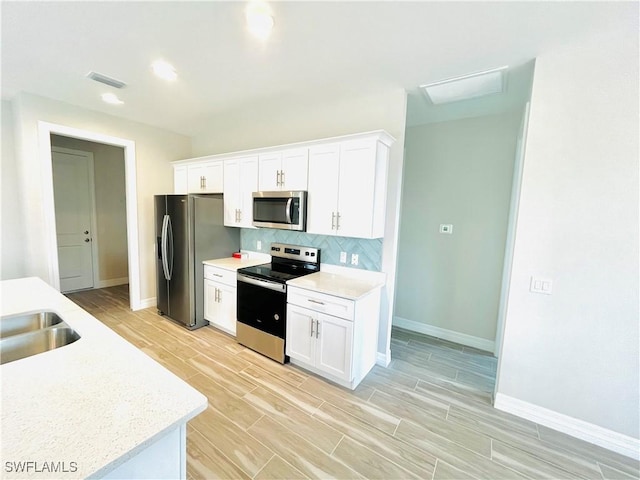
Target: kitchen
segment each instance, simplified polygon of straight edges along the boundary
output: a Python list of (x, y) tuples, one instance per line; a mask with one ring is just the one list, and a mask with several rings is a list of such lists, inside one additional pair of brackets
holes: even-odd
[[(405, 94), (403, 88), (372, 87), (360, 90), (357, 95), (332, 93), (320, 88), (312, 89), (318, 98), (304, 102), (288, 102), (276, 97), (254, 103), (250, 106), (227, 111), (223, 117), (211, 121), (204, 134), (191, 138), (165, 130), (158, 131), (128, 120), (124, 121), (112, 116), (112, 110), (100, 114), (62, 102), (48, 99), (28, 93), (19, 94), (11, 104), (3, 101), (3, 206), (15, 205), (25, 221), (14, 221), (9, 231), (5, 228), (6, 222), (12, 219), (13, 212), (3, 209), (3, 279), (12, 276), (36, 275), (46, 279), (51, 278), (48, 256), (49, 250), (41, 205), (45, 204), (39, 182), (28, 182), (29, 172), (38, 174), (41, 170), (38, 143), (37, 121), (43, 121), (66, 126), (70, 129), (62, 134), (78, 134), (72, 129), (100, 133), (102, 137), (98, 136), (97, 141), (104, 140), (104, 136), (135, 140), (137, 187), (136, 217), (139, 221), (138, 251), (143, 252), (153, 248), (153, 206), (150, 200), (154, 194), (171, 191), (173, 187), (173, 174), (170, 161), (221, 152), (227, 152), (329, 137), (346, 134), (384, 129), (397, 139), (390, 154), (385, 240), (382, 247), (382, 271), (395, 272), (395, 254), (399, 216), (400, 187), (403, 158), (402, 147), (404, 140), (405, 110)], [(611, 390), (611, 397), (592, 394), (602, 388), (582, 373), (582, 363), (591, 358), (568, 333), (558, 337), (571, 346), (571, 353), (577, 361), (577, 365), (566, 365), (565, 375), (575, 375), (576, 384), (571, 387), (577, 389), (565, 398), (599, 398), (599, 403), (576, 400), (570, 405), (566, 405), (553, 395), (544, 395), (543, 391), (562, 391), (570, 386), (558, 381), (553, 383), (544, 372), (552, 370), (549, 365), (536, 366), (537, 359), (533, 362), (535, 346), (545, 345), (557, 335), (552, 325), (539, 322), (538, 317), (548, 317), (551, 306), (532, 304), (526, 302), (537, 302), (538, 298), (529, 300), (517, 296), (511, 303), (528, 321), (527, 328), (542, 328), (541, 333), (547, 332), (531, 345), (521, 340), (517, 332), (507, 332), (506, 345), (512, 342), (502, 359), (504, 371), (500, 376), (498, 391), (512, 397), (523, 399), (529, 406), (536, 405), (580, 419), (592, 425), (624, 433), (628, 436), (638, 436), (622, 424), (629, 424), (623, 418), (634, 418), (633, 408), (635, 395), (621, 385), (630, 384), (625, 379), (636, 378), (633, 368), (634, 363), (627, 354), (633, 356), (637, 349), (620, 348), (615, 351), (607, 350), (608, 358), (617, 359), (609, 365), (625, 365), (622, 370), (614, 372), (609, 368), (601, 367), (601, 378), (609, 378), (611, 383), (605, 390)], [(576, 122), (570, 120), (582, 116), (574, 102), (570, 104), (574, 116), (564, 117), (556, 112), (549, 112), (549, 117), (539, 117), (548, 111), (535, 110), (546, 105), (545, 98), (562, 105), (563, 99), (551, 98), (554, 82), (561, 82), (560, 92), (576, 84), (575, 74), (571, 70), (575, 67), (606, 58), (609, 63), (619, 58), (610, 55), (608, 50), (602, 51), (596, 46), (618, 41), (614, 38), (605, 41), (595, 34), (587, 39), (570, 41), (566, 56), (579, 59), (585, 63), (579, 63), (575, 59), (567, 63), (568, 67), (558, 68), (567, 59), (560, 50), (542, 51), (536, 63), (536, 75), (532, 105), (533, 113), (530, 125), (530, 133), (547, 134), (543, 126), (558, 115), (555, 125), (564, 118), (567, 126)], [(626, 252), (630, 255), (635, 251), (632, 246), (624, 243), (618, 248), (618, 239), (625, 238), (627, 230), (607, 231), (613, 237), (601, 238), (601, 231), (584, 220), (578, 219), (567, 210), (557, 220), (561, 226), (566, 219), (567, 224), (581, 227), (574, 230), (584, 238), (593, 237), (593, 242), (600, 238), (601, 244), (614, 246), (611, 251)], [(521, 208), (528, 212), (526, 217), (521, 215), (518, 223), (523, 232), (529, 232), (536, 224), (537, 214), (530, 203), (538, 194), (546, 198), (547, 184), (543, 182), (544, 174), (534, 172), (523, 179), (523, 192), (527, 194), (521, 200)], [(623, 322), (620, 330), (601, 332), (603, 324), (587, 313), (585, 318), (589, 318), (589, 329), (582, 330), (579, 337), (585, 345), (591, 344), (589, 334), (599, 338), (605, 335), (615, 335), (607, 345), (627, 345), (625, 338), (635, 339), (633, 327), (629, 327), (630, 311), (618, 306), (613, 310), (620, 312)], [(619, 276), (620, 269), (613, 266), (597, 266), (596, 257), (590, 256), (592, 268), (606, 272), (616, 279), (602, 292), (592, 292), (590, 283), (581, 284), (593, 294), (588, 295), (596, 305), (590, 309), (595, 312), (619, 297), (615, 285), (623, 292), (625, 283), (630, 278), (628, 274)], [(136, 253), (139, 273), (138, 283), (132, 282), (133, 291), (141, 302), (155, 296), (155, 257)], [(591, 148), (599, 137), (594, 130), (580, 129), (577, 123), (575, 129), (557, 126), (571, 138), (571, 146), (582, 146), (576, 150), (582, 160), (587, 159), (595, 163), (595, 152), (604, 147)], [(618, 104), (598, 104), (602, 117), (610, 120), (612, 125), (600, 125), (595, 123), (588, 128), (620, 131), (621, 127), (630, 128), (629, 138), (635, 138), (633, 115), (625, 117), (628, 121), (619, 118), (620, 111), (627, 112)], [(591, 99), (600, 82), (616, 81), (618, 86), (612, 90), (635, 96), (633, 84), (623, 83), (624, 78), (610, 79), (603, 70), (601, 78), (586, 81), (582, 77), (579, 82), (584, 88), (576, 93), (578, 99)], [(394, 276), (388, 274), (382, 309), (386, 312), (381, 323), (381, 332), (390, 331), (394, 291)], [(526, 263), (527, 254), (523, 253), (514, 272), (519, 286), (513, 292), (519, 291), (528, 280), (532, 266)], [(623, 169), (613, 169), (606, 174), (614, 176), (611, 180), (617, 184), (620, 179), (633, 180), (637, 162), (628, 160)], [(514, 381), (523, 369), (548, 387), (543, 390), (533, 391)], [(582, 192), (577, 198), (588, 200), (590, 192), (598, 192), (594, 199), (602, 198), (597, 183), (589, 183), (587, 188), (576, 186), (577, 191)], [(7, 153), (8, 145), (4, 138), (12, 138), (11, 125), (4, 120), (14, 118), (15, 130), (20, 133), (15, 142), (15, 153)], [(557, 230), (550, 225), (547, 230), (533, 234), (541, 249)], [(633, 158), (633, 145), (617, 143), (620, 158)], [(575, 308), (570, 307), (570, 296), (559, 307), (565, 316), (572, 318)], [(550, 260), (554, 257), (554, 253), (535, 250), (534, 258)], [(577, 275), (574, 265), (568, 262), (558, 274)], [(637, 227), (637, 221), (631, 216), (619, 224), (633, 229)], [(383, 345), (379, 345), (378, 352), (384, 355), (389, 353), (388, 339), (381, 340)], [(576, 243), (572, 236), (571, 242), (567, 239), (566, 251), (560, 248), (557, 253), (570, 253)], [(607, 402), (614, 402), (618, 407), (613, 417), (608, 413)], [(533, 158), (544, 158), (541, 152), (528, 149), (527, 154)], [(629, 66), (621, 60), (614, 71), (628, 71)], [(513, 350), (528, 351), (528, 357), (513, 357)], [(569, 169), (561, 175), (557, 171), (559, 183), (564, 178), (573, 178)], [(633, 195), (628, 196), (615, 199), (628, 205)], [(518, 237), (517, 245), (530, 245), (525, 237)], [(559, 140), (544, 137), (548, 145), (558, 145)], [(562, 299), (562, 290), (554, 291), (553, 299)], [(619, 191), (633, 192), (637, 190), (637, 184)], [(38, 22), (38, 15), (33, 15), (32, 21), (35, 26), (43, 27)], [(555, 358), (555, 366), (566, 363), (551, 355), (550, 362)], [(555, 172), (556, 168), (541, 160), (542, 164)], [(599, 14), (606, 20), (607, 6)], [(556, 239), (553, 245), (564, 245), (563, 241)], [(584, 24), (598, 24), (594, 18)], [(480, 69), (471, 68), (456, 73), (462, 73)], [(525, 252), (533, 252), (533, 242)], [(542, 269), (542, 273), (551, 268), (554, 263)], [(527, 165), (534, 166), (536, 161), (527, 161)], [(3, 19), (9, 10), (3, 7)], [(567, 164), (567, 168), (578, 168), (573, 164)], [(16, 172), (13, 176), (5, 176), (10, 171)], [(526, 313), (535, 307), (537, 313)], [(621, 54), (627, 50), (622, 48), (617, 50)], [(394, 13), (385, 12), (391, 19)], [(590, 199), (588, 204), (597, 209)], [(437, 12), (432, 12), (433, 17), (437, 19)], [(348, 8), (345, 4), (335, 8)], [(313, 117), (309, 117), (309, 111), (313, 111)], [(177, 123), (186, 121), (176, 118)], [(17, 235), (8, 235), (11, 230)], [(4, 247), (13, 247), (7, 252)], [(416, 84), (424, 80), (416, 79)], [(20, 192), (15, 190), (20, 184)], [(627, 301), (618, 305), (628, 305)], [(278, 112), (277, 116), (272, 115), (274, 111)], [(6, 57), (3, 50), (3, 62)], [(18, 194), (10, 195), (14, 190)], [(10, 160), (16, 158), (15, 164)], [(446, 26), (451, 24), (443, 21)], [(336, 18), (342, 17), (336, 13)]]

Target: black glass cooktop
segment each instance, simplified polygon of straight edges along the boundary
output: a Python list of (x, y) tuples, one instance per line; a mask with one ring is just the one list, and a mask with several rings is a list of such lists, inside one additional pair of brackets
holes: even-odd
[(294, 263), (288, 264), (268, 263), (255, 266), (247, 267), (238, 270), (238, 273), (281, 283), (285, 283), (289, 280), (318, 271), (318, 268), (306, 264), (300, 263), (301, 264)]

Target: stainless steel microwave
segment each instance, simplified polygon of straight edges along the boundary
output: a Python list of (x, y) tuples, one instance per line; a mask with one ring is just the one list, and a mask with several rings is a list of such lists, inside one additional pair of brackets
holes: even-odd
[(306, 227), (306, 215), (307, 195), (307, 191), (262, 191), (253, 193), (253, 226), (260, 227), (301, 231), (305, 231)]

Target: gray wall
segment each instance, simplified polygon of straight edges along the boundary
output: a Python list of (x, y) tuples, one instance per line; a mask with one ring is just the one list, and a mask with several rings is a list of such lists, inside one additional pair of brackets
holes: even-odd
[[(408, 128), (405, 139), (406, 153), (399, 243), (398, 286), (395, 308), (394, 324), (426, 333), (433, 327), (490, 341), (495, 338), (516, 143), (521, 111), (426, 125)], [(439, 234), (439, 224), (453, 224), (453, 235)]]
[(125, 175), (124, 148), (55, 135), (51, 135), (52, 146), (67, 148), (94, 153), (94, 176), (97, 231), (95, 235), (98, 247), (98, 262), (99, 280), (113, 286), (113, 280), (119, 280), (124, 283), (128, 275), (127, 240)]
[[(586, 422), (610, 430), (611, 438), (637, 452), (640, 427), (639, 249), (639, 56), (637, 23), (630, 21), (628, 31), (621, 28), (612, 34), (593, 37), (537, 58), (534, 78), (520, 202), (518, 214), (513, 264), (498, 381), (497, 406), (504, 400), (514, 399), (522, 411), (545, 414), (550, 410), (565, 416), (554, 420), (600, 438), (609, 436), (580, 424)], [(553, 295), (530, 294), (529, 286), (532, 275), (553, 280)], [(614, 432), (627, 437), (615, 438)]]
[(10, 102), (2, 100), (1, 136), (2, 144), (0, 173), (1, 181), (1, 246), (0, 269), (0, 279), (20, 278), (26, 275), (26, 264), (25, 260), (26, 252), (24, 245), (24, 220), (21, 214), (23, 210), (22, 205), (22, 199), (17, 180), (17, 160), (14, 145), (13, 110)]

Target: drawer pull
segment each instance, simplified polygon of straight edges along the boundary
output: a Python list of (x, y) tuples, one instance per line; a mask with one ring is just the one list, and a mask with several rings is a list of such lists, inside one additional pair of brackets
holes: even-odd
[(325, 303), (323, 302), (311, 299), (307, 299), (307, 301), (313, 303), (321, 305), (325, 305)]
[(215, 273), (213, 273), (213, 277), (214, 276), (222, 278), (223, 276), (223, 275)]

